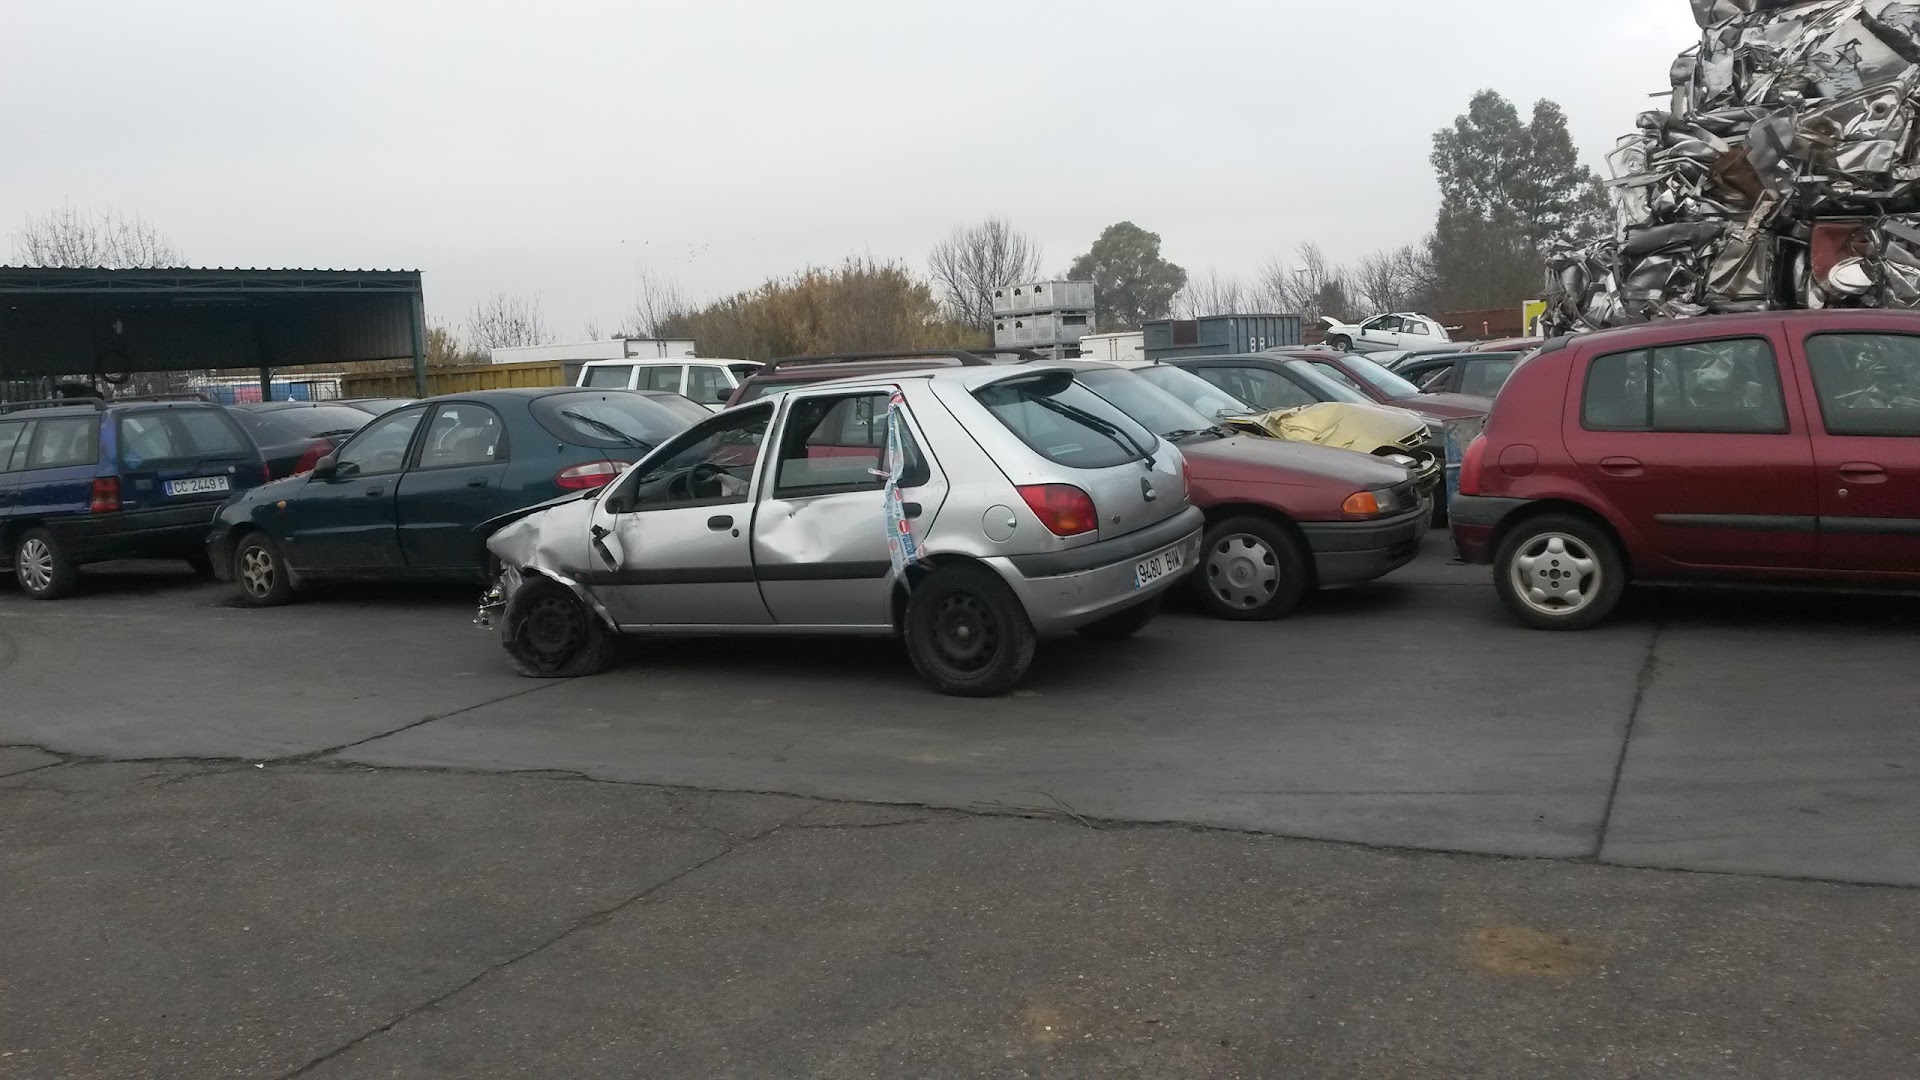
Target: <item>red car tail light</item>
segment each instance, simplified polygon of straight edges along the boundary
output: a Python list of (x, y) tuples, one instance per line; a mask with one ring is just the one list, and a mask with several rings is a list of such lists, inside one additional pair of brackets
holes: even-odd
[(555, 484), (563, 490), (586, 490), (604, 486), (616, 478), (629, 466), (629, 462), (614, 460), (604, 460), (577, 465), (561, 470), (554, 478)]
[(118, 477), (95, 477), (92, 482), (90, 511), (94, 513), (118, 512), (121, 508), (120, 483)]
[[(331, 440), (323, 438), (318, 440), (304, 452), (289, 475), (311, 472), (320, 459), (333, 452), (335, 447)], [(272, 479), (270, 466), (268, 472), (269, 479)]]
[(1460, 494), (1472, 496), (1480, 494), (1483, 471), (1483, 461), (1486, 449), (1486, 438), (1484, 434), (1475, 438), (1469, 445), (1464, 455), (1458, 479), (1458, 490)]
[(1094, 531), (1098, 528), (1097, 511), (1089, 495), (1077, 487), (1065, 484), (1019, 485), (1018, 491), (1028, 506), (1047, 528), (1057, 536), (1066, 537)]

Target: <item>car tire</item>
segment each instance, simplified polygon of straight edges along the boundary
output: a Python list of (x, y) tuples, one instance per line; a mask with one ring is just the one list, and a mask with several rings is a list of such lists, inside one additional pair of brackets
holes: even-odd
[(46, 528), (37, 527), (25, 531), (16, 539), (11, 557), (16, 579), (28, 597), (40, 600), (54, 600), (70, 594), (77, 580), (77, 568), (65, 555), (59, 543)]
[(1334, 335), (1326, 339), (1326, 344), (1333, 348), (1344, 352), (1351, 351), (1353, 344), (1351, 339), (1345, 335)]
[(1569, 514), (1546, 514), (1517, 523), (1498, 546), (1494, 561), (1495, 588), (1503, 603), (1524, 625), (1541, 630), (1583, 630), (1598, 624), (1616, 608), (1626, 585), (1626, 565), (1618, 545), (1606, 530), (1589, 519)]
[(1160, 606), (1160, 597), (1155, 597), (1077, 629), (1077, 633), (1091, 640), (1112, 642), (1128, 639), (1149, 624), (1158, 613)]
[(242, 604), (254, 607), (282, 606), (292, 600), (294, 593), (290, 572), (281, 547), (273, 537), (259, 530), (252, 530), (243, 535), (233, 548), (232, 574)]
[(1192, 588), (1203, 610), (1212, 617), (1242, 621), (1274, 620), (1291, 612), (1305, 595), (1310, 585), (1308, 554), (1302, 541), (1289, 529), (1271, 520), (1253, 516), (1236, 516), (1211, 526), (1203, 539), (1199, 564), (1192, 573)]
[(937, 569), (913, 585), (907, 604), (904, 623), (905, 644), (916, 669), (929, 684), (942, 693), (956, 696), (985, 697), (1002, 695), (1016, 685), (1030, 667), (1038, 638), (1018, 597), (995, 572), (982, 566), (958, 565)]
[(600, 673), (612, 664), (619, 644), (616, 633), (584, 602), (567, 587), (552, 580), (536, 577), (525, 582), (509, 601), (500, 638), (514, 672), (527, 678), (574, 678)]

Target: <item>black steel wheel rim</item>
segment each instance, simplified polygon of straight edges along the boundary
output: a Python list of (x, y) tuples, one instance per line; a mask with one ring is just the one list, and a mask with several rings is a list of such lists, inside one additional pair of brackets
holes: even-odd
[(1001, 636), (996, 618), (986, 603), (969, 593), (955, 592), (941, 597), (934, 615), (932, 633), (935, 649), (943, 663), (960, 672), (977, 672), (990, 666), (997, 657)]
[(554, 667), (566, 662), (580, 647), (586, 636), (584, 617), (578, 604), (566, 597), (550, 594), (538, 598), (531, 605), (524, 624), (523, 639), (529, 652), (546, 667)]

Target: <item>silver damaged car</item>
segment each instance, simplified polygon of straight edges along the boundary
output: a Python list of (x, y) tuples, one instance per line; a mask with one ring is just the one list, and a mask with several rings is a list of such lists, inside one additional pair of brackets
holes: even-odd
[(988, 365), (968, 356), (960, 367), (899, 371), (817, 384), (729, 409), (667, 441), (599, 492), (542, 504), (483, 525), (501, 573), (482, 604), (480, 625), (495, 627), (516, 671), (532, 677), (575, 677), (606, 667), (617, 635), (735, 633), (899, 635), (923, 678), (944, 693), (975, 696), (1002, 694), (1022, 679), (1041, 635), (1073, 631), (1095, 638), (1124, 638), (1148, 623), (1164, 593), (1196, 563), (1204, 517), (1188, 504), (1185, 464), (1179, 451), (1055, 368)]

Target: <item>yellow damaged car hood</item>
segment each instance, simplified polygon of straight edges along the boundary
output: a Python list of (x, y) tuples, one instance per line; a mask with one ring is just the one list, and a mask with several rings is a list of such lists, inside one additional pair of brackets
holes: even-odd
[(1226, 418), (1225, 423), (1237, 428), (1252, 430), (1274, 437), (1372, 453), (1388, 447), (1406, 448), (1417, 441), (1426, 424), (1418, 415), (1396, 408), (1340, 402), (1321, 402), (1311, 405), (1250, 416)]

